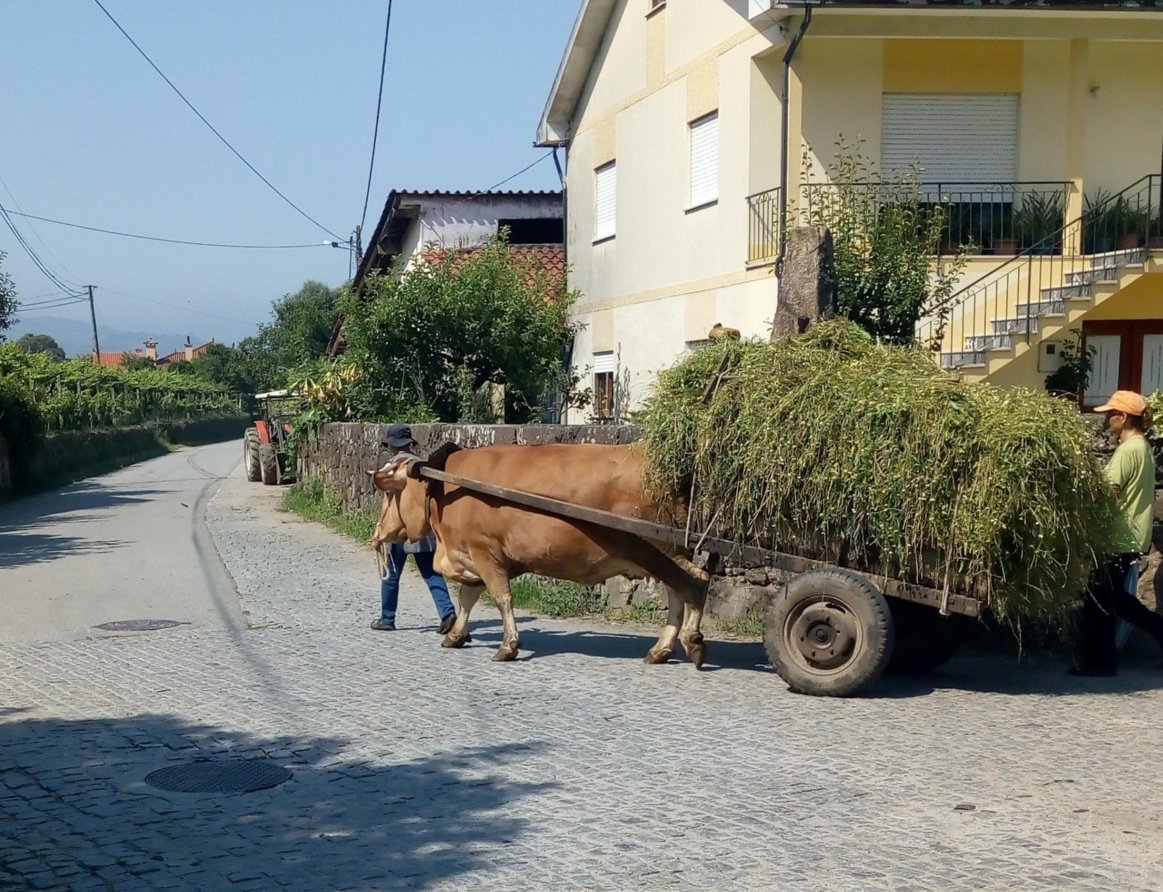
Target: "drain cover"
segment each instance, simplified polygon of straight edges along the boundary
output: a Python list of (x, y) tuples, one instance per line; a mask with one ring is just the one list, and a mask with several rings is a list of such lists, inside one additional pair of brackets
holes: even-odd
[(234, 761), (206, 761), (168, 767), (151, 772), (144, 780), (147, 784), (166, 791), (189, 793), (247, 793), (269, 788), (284, 782), (292, 777), (292, 772), (284, 767), (257, 760), (238, 760)]
[(159, 619), (141, 619), (135, 620), (114, 621), (98, 625), (96, 628), (109, 631), (150, 631), (170, 628), (188, 623), (178, 621)]

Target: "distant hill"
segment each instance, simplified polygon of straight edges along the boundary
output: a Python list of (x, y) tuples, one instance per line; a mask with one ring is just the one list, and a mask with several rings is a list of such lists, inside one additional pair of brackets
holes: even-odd
[[(53, 317), (36, 317), (20, 321), (4, 333), (9, 340), (15, 340), (27, 333), (51, 335), (69, 357), (89, 354), (92, 349), (92, 328), (90, 323)], [(178, 334), (166, 332), (131, 331), (99, 326), (98, 333), (102, 352), (132, 352), (138, 348), (144, 348), (144, 341), (151, 336), (158, 341), (158, 355), (161, 356), (180, 349), (189, 337), (194, 345), (202, 344), (211, 339), (196, 332)]]

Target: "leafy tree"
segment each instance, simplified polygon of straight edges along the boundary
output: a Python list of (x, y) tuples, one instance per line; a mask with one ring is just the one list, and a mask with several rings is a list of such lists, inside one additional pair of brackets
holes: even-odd
[(876, 165), (859, 152), (860, 140), (854, 146), (840, 140), (832, 163), (828, 166), (828, 185), (807, 187), (809, 198), (804, 216), (810, 225), (826, 228), (832, 232), (839, 313), (862, 327), (875, 337), (889, 343), (908, 344), (915, 342), (917, 321), (930, 314), (943, 318), (965, 263), (970, 246), (964, 246), (942, 265), (936, 262), (936, 249), (946, 226), (947, 208), (939, 202), (927, 202), (916, 170), (895, 173), (892, 179), (883, 181)]
[[(0, 341), (4, 340), (4, 331), (17, 321), (15, 314), (18, 305), (16, 288), (10, 275), (0, 269)], [(7, 255), (4, 251), (0, 250), (0, 267)]]
[(576, 330), (568, 315), (577, 295), (565, 292), (546, 270), (512, 256), (503, 234), (473, 252), (431, 252), (427, 261), (411, 268), (402, 277), (391, 274), (369, 276), (363, 301), (349, 292), (342, 300), (347, 348), (344, 360), (358, 370), (343, 387), (348, 401), (358, 418), (418, 419), (427, 415), (443, 421), (494, 420), (492, 394), (502, 394), (504, 420), (518, 423), (538, 418), (551, 400), (573, 400), (576, 381), (563, 371), (567, 349)]
[(283, 373), (300, 364), (323, 356), (338, 316), (339, 289), (333, 289), (318, 281), (307, 281), (297, 293), (287, 295), (272, 304), (273, 321), (259, 326), (256, 348), (267, 353), (279, 372)]
[(20, 338), (14, 343), (19, 347), (30, 353), (44, 353), (56, 360), (60, 361), (66, 358), (65, 352), (59, 345), (52, 336), (45, 334), (39, 334), (27, 333)]

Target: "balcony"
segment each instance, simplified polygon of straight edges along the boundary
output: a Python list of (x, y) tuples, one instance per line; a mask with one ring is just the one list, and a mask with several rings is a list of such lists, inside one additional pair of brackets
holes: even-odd
[[(1070, 184), (1065, 182), (1037, 181), (1006, 183), (953, 183), (935, 182), (918, 184), (873, 182), (852, 184), (843, 188), (856, 190), (855, 205), (861, 207), (917, 202), (917, 209), (923, 211), (943, 207), (946, 216), (944, 232), (935, 249), (938, 254), (955, 253), (965, 248), (974, 254), (992, 254), (1009, 257), (1035, 247), (1039, 253), (1062, 253), (1063, 244), (1049, 237), (1061, 231), (1064, 224)], [(821, 205), (838, 199), (840, 187), (834, 184), (808, 184), (801, 187), (802, 200), (799, 219), (807, 221), (816, 217)]]

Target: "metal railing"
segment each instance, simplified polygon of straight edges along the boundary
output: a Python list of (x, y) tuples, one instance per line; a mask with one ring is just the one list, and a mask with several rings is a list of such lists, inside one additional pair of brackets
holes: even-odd
[(1116, 194), (1099, 193), (1086, 201), (1084, 214), (1045, 236), (993, 270), (957, 291), (943, 305), (935, 307), (917, 326), (917, 339), (935, 354), (945, 369), (987, 365), (990, 351), (1012, 348), (1020, 338), (1028, 344), (1044, 323), (1066, 320), (1070, 311), (1093, 299), (1095, 283), (1116, 279), (1122, 266), (1144, 262), (1147, 250), (1163, 250), (1163, 228), (1160, 174), (1145, 177)]
[(1012, 256), (1036, 245), (1049, 252), (1061, 252), (1061, 245), (1047, 240), (1048, 236), (1061, 230), (1066, 221), (1066, 209), (1070, 183), (1053, 181), (1005, 182), (935, 182), (918, 184), (874, 182), (843, 184), (806, 184), (802, 186), (801, 216), (807, 223), (817, 218), (821, 203), (834, 200), (839, 189), (866, 190), (872, 194), (858, 195), (855, 200), (866, 206), (916, 205), (920, 211), (942, 208), (945, 216), (943, 232), (935, 248), (936, 254), (955, 253), (967, 247), (972, 253)]
[(773, 260), (778, 256), (780, 243), (780, 190), (776, 188), (748, 196), (746, 200), (748, 205), (748, 240), (747, 263), (760, 263)]

